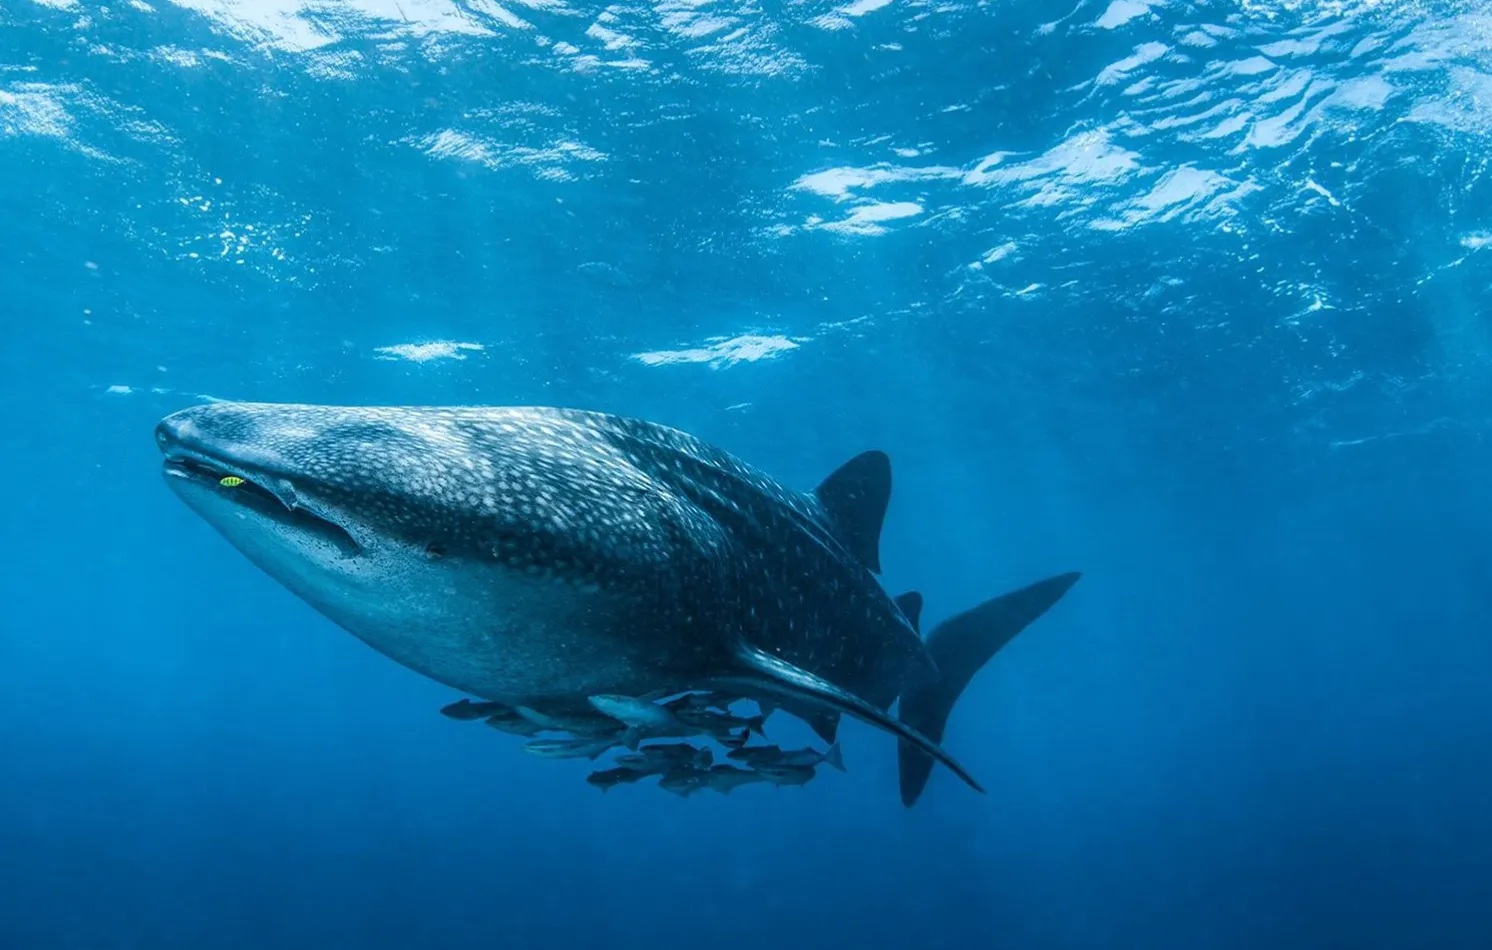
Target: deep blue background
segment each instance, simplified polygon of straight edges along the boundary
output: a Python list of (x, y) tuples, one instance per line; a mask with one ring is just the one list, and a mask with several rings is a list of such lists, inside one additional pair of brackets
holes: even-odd
[[(1488, 293), (1492, 290), (1492, 21), (1473, 4), (894, 3), (852, 16), (824, 3), (702, 6), (731, 25), (690, 37), (685, 5), (510, 7), (519, 29), (487, 3), (77, 3), (0, 0), (0, 435), (5, 569), (0, 575), (0, 946), (7, 948), (545, 946), (1194, 948), (1492, 946), (1492, 708)], [(150, 427), (161, 414), (210, 397), (354, 403), (548, 403), (638, 414), (687, 428), (805, 488), (865, 447), (891, 452), (897, 483), (883, 543), (887, 587), (925, 591), (929, 621), (1058, 570), (1086, 572), (1072, 594), (998, 657), (959, 704), (945, 743), (991, 790), (978, 797), (940, 770), (916, 810), (897, 802), (893, 742), (856, 723), (844, 728), (849, 773), (827, 772), (806, 788), (675, 798), (643, 786), (600, 794), (582, 782), (587, 764), (533, 760), (505, 737), (437, 715), (451, 693), (372, 653), (257, 573), (161, 487)], [(378, 348), (440, 341), (481, 345), (419, 363)]]

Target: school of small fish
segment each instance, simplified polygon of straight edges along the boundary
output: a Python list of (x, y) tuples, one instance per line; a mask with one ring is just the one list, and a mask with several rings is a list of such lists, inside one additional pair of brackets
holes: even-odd
[[(622, 749), (610, 767), (589, 774), (587, 782), (603, 790), (657, 776), (658, 786), (683, 798), (708, 787), (724, 795), (741, 786), (759, 782), (778, 786), (807, 784), (822, 763), (844, 771), (842, 755), (837, 742), (822, 753), (810, 747), (787, 751), (776, 745), (748, 745), (753, 734), (765, 739), (764, 724), (772, 710), (768, 708), (751, 717), (737, 716), (730, 708), (740, 697), (714, 691), (684, 693), (668, 700), (660, 696), (632, 697), (605, 695), (588, 697), (589, 710), (556, 712), (492, 702), (463, 699), (441, 709), (448, 718), (466, 721), (482, 720), (493, 729), (525, 738), (524, 751), (544, 758), (587, 758), (594, 761), (614, 749)], [(717, 763), (712, 749), (683, 739), (713, 740), (726, 750), (727, 763)]]

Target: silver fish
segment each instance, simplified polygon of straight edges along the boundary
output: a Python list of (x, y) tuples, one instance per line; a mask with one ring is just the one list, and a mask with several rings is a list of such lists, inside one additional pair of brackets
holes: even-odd
[(524, 751), (540, 757), (551, 758), (588, 758), (594, 760), (618, 744), (621, 734), (613, 736), (595, 737), (582, 737), (566, 739), (546, 738), (535, 738), (524, 744)]
[(753, 767), (798, 766), (813, 768), (824, 762), (841, 771), (845, 771), (840, 745), (835, 743), (822, 753), (810, 747), (796, 750), (784, 750), (775, 745), (738, 748), (727, 753), (728, 758), (745, 763)]
[(595, 772), (587, 776), (587, 782), (606, 791), (618, 785), (634, 783), (648, 777), (648, 773), (625, 768), (614, 768)]
[(697, 769), (708, 769), (713, 763), (713, 754), (709, 748), (698, 748), (685, 742), (661, 745), (643, 746), (634, 753), (617, 756), (616, 765), (634, 770), (664, 772), (676, 767), (687, 767)]

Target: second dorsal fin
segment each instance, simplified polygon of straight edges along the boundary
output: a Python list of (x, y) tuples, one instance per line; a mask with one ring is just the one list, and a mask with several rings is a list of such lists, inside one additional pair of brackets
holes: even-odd
[(914, 630), (920, 635), (920, 615), (923, 605), (923, 597), (919, 592), (909, 591), (894, 598), (895, 604), (909, 622)]
[(831, 473), (813, 492), (827, 513), (834, 535), (852, 556), (874, 573), (880, 573), (879, 539), (891, 491), (891, 471), (889, 458), (883, 451), (871, 450), (856, 456)]

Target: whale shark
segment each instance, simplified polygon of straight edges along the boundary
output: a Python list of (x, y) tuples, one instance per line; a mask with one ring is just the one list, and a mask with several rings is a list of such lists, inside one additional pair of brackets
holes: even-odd
[(980, 783), (940, 745), (952, 707), (977, 672), (1017, 633), (1054, 605), (1079, 578), (1077, 571), (1051, 577), (987, 602), (920, 633), (921, 595), (892, 596), (880, 585), (879, 539), (891, 493), (890, 458), (874, 449), (848, 460), (809, 492), (791, 488), (751, 464), (686, 432), (647, 420), (580, 409), (549, 407), (343, 406), (216, 401), (170, 413), (154, 429), (167, 486), (245, 558), (327, 618), (390, 659), (455, 690), (535, 716), (582, 721), (599, 716), (591, 697), (652, 698), (700, 689), (747, 699), (800, 718), (829, 742), (846, 714), (897, 738), (902, 802), (915, 804), (936, 761), (980, 792)]

